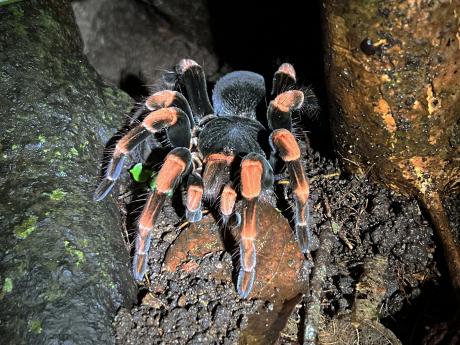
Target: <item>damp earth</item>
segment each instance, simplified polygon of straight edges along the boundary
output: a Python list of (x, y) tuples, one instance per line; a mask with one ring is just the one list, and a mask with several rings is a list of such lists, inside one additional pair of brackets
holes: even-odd
[[(414, 325), (407, 304), (415, 306), (424, 294), (436, 296), (436, 287), (443, 293), (450, 293), (439, 251), (434, 239), (432, 228), (415, 200), (401, 196), (370, 181), (366, 178), (347, 174), (342, 170), (336, 159), (323, 156), (308, 147), (308, 133), (304, 133), (302, 144), (306, 170), (311, 182), (311, 193), (313, 216), (314, 242), (317, 247), (320, 232), (330, 230), (333, 234), (333, 248), (325, 282), (323, 287), (321, 328), (336, 317), (350, 312), (365, 262), (379, 255), (387, 259), (388, 265), (383, 276), (385, 294), (377, 312), (378, 318), (402, 340), (410, 339), (410, 332), (431, 321), (422, 314), (418, 325)], [(244, 300), (239, 297), (235, 288), (233, 250), (221, 243), (232, 233), (228, 229), (223, 233), (210, 214), (204, 216), (200, 240), (202, 246), (198, 250), (188, 247), (177, 249), (177, 242), (193, 241), (195, 230), (183, 223), (183, 215), (171, 199), (165, 206), (158, 221), (149, 259), (149, 278), (139, 285), (138, 303), (131, 309), (121, 308), (114, 321), (117, 344), (225, 344), (244, 343), (245, 333), (250, 332), (248, 318), (263, 319), (273, 310), (275, 301), (257, 296)], [(278, 335), (280, 344), (296, 344), (301, 341), (305, 316), (304, 305), (300, 299)], [(126, 198), (119, 198), (119, 204), (128, 224), (125, 230), (128, 249), (133, 230), (130, 211), (142, 205), (142, 198), (131, 198), (129, 191)], [(276, 195), (276, 206), (289, 208), (289, 190), (280, 189)], [(309, 276), (315, 252), (310, 256), (306, 256), (302, 274)], [(453, 196), (445, 202), (451, 209), (452, 221), (456, 223), (456, 200)], [(438, 316), (447, 323), (452, 315), (444, 313)], [(307, 289), (309, 279), (300, 279)], [(122, 187), (122, 193), (130, 188), (128, 183)], [(428, 335), (420, 334), (419, 341)]]

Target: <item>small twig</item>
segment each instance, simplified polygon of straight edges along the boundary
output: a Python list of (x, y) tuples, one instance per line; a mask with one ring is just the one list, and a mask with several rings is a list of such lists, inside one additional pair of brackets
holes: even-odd
[(310, 182), (314, 182), (315, 180), (322, 179), (329, 179), (331, 178), (340, 176), (341, 172), (339, 171), (337, 171), (332, 173), (321, 175), (316, 175), (310, 178)]
[(460, 302), (460, 248), (446, 213), (442, 204), (441, 198), (438, 192), (432, 192), (424, 194), (420, 193), (419, 198), (429, 215), (434, 226), (437, 235), (441, 242), (445, 260), (448, 267), (451, 281), (456, 297)]
[(358, 243), (361, 243), (359, 228), (359, 224), (361, 219), (361, 217), (368, 205), (368, 199), (366, 199), (364, 204), (363, 205), (357, 213), (357, 216), (355, 224), (353, 230), (353, 235), (355, 239)]
[(333, 237), (331, 229), (331, 225), (322, 230), (320, 237), (320, 245), (315, 258), (315, 265), (310, 283), (310, 295), (307, 299), (306, 304), (306, 315), (304, 329), (303, 345), (314, 345), (316, 342), (318, 331), (318, 327), (321, 315), (321, 296), (325, 279), (327, 275), (327, 267), (330, 261), (330, 256), (333, 246)]

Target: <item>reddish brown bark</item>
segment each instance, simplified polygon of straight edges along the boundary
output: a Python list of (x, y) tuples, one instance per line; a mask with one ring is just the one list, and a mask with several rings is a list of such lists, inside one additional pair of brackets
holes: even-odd
[(402, 193), (417, 196), (430, 215), (442, 243), (455, 289), (460, 290), (460, 256), (457, 241), (451, 230), (439, 197), (459, 184), (460, 178), (460, 0), (431, 1), (427, 0), (393, 1), (344, 0), (323, 0), (326, 41), (326, 71), (332, 114), (332, 126), (337, 149), (347, 166), (355, 172), (372, 174), (390, 187)]

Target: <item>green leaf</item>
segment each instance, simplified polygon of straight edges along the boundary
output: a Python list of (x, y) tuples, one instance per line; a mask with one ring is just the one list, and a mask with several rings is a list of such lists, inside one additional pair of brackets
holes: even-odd
[(144, 167), (142, 163), (136, 163), (130, 170), (129, 168), (129, 172), (133, 180), (138, 183), (145, 183), (149, 180), (151, 175), (152, 175), (152, 171), (149, 169)]

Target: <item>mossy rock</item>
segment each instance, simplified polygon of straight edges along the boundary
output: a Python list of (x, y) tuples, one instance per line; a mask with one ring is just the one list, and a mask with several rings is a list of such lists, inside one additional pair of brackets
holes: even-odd
[(112, 320), (115, 311), (121, 306), (132, 302), (135, 292), (135, 287), (129, 272), (129, 255), (121, 236), (119, 214), (113, 202), (95, 203), (92, 199), (102, 148), (115, 130), (114, 124), (121, 123), (121, 118), (132, 103), (127, 95), (104, 84), (82, 55), (81, 43), (69, 2), (61, 0), (19, 2), (0, 7), (0, 108), (2, 134), (0, 140), (0, 189), (1, 193), (0, 214), (0, 332), (2, 344), (59, 344), (63, 343), (94, 344), (114, 343)]

